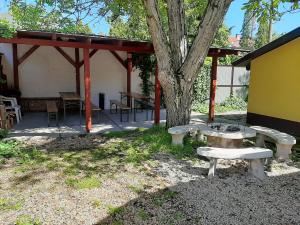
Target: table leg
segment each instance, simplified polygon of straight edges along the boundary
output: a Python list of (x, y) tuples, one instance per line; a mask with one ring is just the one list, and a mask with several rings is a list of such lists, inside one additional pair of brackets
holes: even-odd
[(134, 118), (134, 122), (136, 122), (136, 113), (135, 100), (133, 103), (133, 108)]
[(66, 104), (64, 100), (63, 99), (63, 103), (64, 113), (64, 121), (66, 117)]
[(82, 106), (83, 108), (82, 103), (81, 100), (79, 104), (80, 109), (79, 113), (80, 111), (80, 127), (82, 123)]

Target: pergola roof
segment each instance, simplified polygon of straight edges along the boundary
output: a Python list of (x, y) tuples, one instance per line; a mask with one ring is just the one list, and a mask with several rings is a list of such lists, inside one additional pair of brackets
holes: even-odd
[[(13, 38), (8, 39), (0, 38), (0, 43), (9, 43), (22, 44), (35, 45), (46, 46), (69, 47), (78, 48), (101, 49), (115, 51), (123, 51), (135, 53), (154, 53), (154, 49), (152, 43), (148, 41), (132, 40), (107, 36), (90, 34), (69, 34), (56, 32), (38, 31), (27, 31), (19, 30)], [(242, 52), (248, 52), (248, 50), (241, 49), (237, 48), (225, 48), (211, 47), (208, 52), (208, 56), (214, 56), (223, 57), (227, 55), (238, 55)]]
[(15, 37), (8, 39), (0, 38), (0, 43), (8, 43), (23, 44), (34, 45), (47, 46), (68, 47), (79, 48), (100, 49), (118, 51), (122, 51), (142, 53), (154, 53), (152, 42), (131, 40), (119, 38), (115, 38), (106, 36), (98, 35), (69, 34), (55, 32), (35, 31), (17, 31)]
[(277, 48), (299, 37), (300, 37), (300, 27), (299, 27), (273, 41), (266, 45), (248, 54), (232, 63), (233, 66), (249, 66), (251, 60), (252, 60), (260, 56)]

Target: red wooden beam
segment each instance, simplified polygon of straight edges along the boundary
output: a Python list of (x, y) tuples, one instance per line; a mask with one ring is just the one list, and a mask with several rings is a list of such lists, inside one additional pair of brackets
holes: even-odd
[(18, 90), (19, 88), (19, 79), (18, 62), (18, 49), (17, 44), (12, 44), (13, 54), (13, 66), (14, 82), (14, 88)]
[(79, 59), (79, 49), (77, 48), (75, 48), (75, 68), (76, 72), (75, 70), (76, 74), (76, 92), (79, 96), (80, 94), (80, 67), (79, 62), (80, 64)]
[(35, 45), (33, 46), (25, 53), (24, 54), (23, 56), (18, 59), (18, 65), (19, 65), (25, 61), (34, 51), (40, 47), (41, 46)]
[(158, 77), (158, 67), (156, 64), (155, 77), (155, 111), (154, 120), (154, 124), (157, 125), (160, 123), (160, 99), (161, 93), (160, 95), (161, 88), (160, 83)]
[(64, 50), (59, 47), (55, 46), (54, 48), (66, 59), (68, 60), (66, 61), (68, 61), (75, 67), (76, 67), (76, 63), (74, 61)]
[[(89, 58), (90, 58), (99, 50), (97, 49), (93, 49), (89, 54)], [(79, 63), (79, 67), (80, 67), (84, 64), (84, 60), (83, 60)]]
[(118, 55), (119, 54), (114, 51), (110, 51), (113, 56), (118, 60), (125, 69), (127, 69), (127, 66), (123, 59)]
[(85, 108), (86, 126), (86, 132), (89, 133), (92, 127), (91, 114), (91, 93), (90, 74), (90, 64), (89, 49), (85, 48), (87, 49), (83, 49), (84, 65), (84, 76), (85, 94)]
[(152, 45), (134, 46), (119, 45), (113, 44), (99, 44), (95, 43), (73, 42), (66, 41), (50, 40), (37, 39), (29, 38), (19, 38), (14, 38), (8, 39), (4, 38), (0, 38), (0, 43), (6, 43), (25, 44), (30, 45), (51, 46), (64, 47), (79, 48), (100, 49), (106, 50), (119, 51), (133, 52), (142, 53), (154, 53), (154, 49)]
[(211, 76), (210, 94), (209, 111), (209, 116), (208, 121), (211, 122), (214, 120), (215, 114), (215, 100), (217, 84), (217, 73), (218, 57), (216, 56), (215, 55), (212, 59)]
[[(131, 53), (127, 53), (127, 91), (128, 93), (131, 92), (131, 80), (132, 64), (132, 55)], [(130, 106), (131, 102), (131, 99), (129, 98), (127, 98), (127, 106)]]

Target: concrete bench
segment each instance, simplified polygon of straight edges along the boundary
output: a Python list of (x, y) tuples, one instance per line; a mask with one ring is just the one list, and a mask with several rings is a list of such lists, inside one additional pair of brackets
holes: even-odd
[(265, 147), (265, 143), (266, 137), (270, 138), (275, 142), (277, 150), (276, 154), (276, 158), (280, 160), (284, 160), (288, 159), (290, 153), (293, 145), (296, 144), (296, 140), (293, 136), (273, 129), (260, 126), (251, 126), (252, 129), (256, 130), (257, 133), (256, 144), (257, 147)]
[(120, 121), (123, 122), (123, 113), (125, 112), (127, 115), (127, 123), (129, 120), (129, 112), (131, 109), (130, 107), (117, 100), (110, 100), (110, 112), (113, 113), (112, 111), (112, 107), (115, 106), (115, 110), (116, 114), (119, 108), (120, 110)]
[(56, 121), (56, 125), (58, 125), (58, 109), (55, 101), (46, 101), (47, 112), (48, 116), (48, 126), (50, 126), (50, 121), (51, 117), (55, 117)]
[(177, 145), (183, 145), (183, 140), (184, 136), (188, 134), (190, 132), (197, 132), (199, 128), (198, 125), (182, 125), (184, 126), (180, 126), (172, 127), (168, 129), (168, 133), (172, 135), (172, 144)]
[(197, 150), (197, 154), (204, 156), (210, 159), (210, 166), (208, 174), (208, 178), (214, 176), (216, 171), (217, 159), (229, 159), (227, 160), (239, 159), (250, 160), (250, 168), (249, 172), (255, 177), (259, 179), (265, 179), (264, 167), (261, 159), (269, 158), (273, 156), (273, 152), (268, 149), (258, 147), (240, 148), (235, 149), (233, 148), (229, 148), (203, 147), (199, 147)]

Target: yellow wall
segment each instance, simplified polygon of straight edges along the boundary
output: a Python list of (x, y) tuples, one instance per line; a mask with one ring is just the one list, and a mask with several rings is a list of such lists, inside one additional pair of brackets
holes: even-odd
[(251, 71), (249, 93), (248, 112), (274, 117), (293, 121), (300, 122), (300, 37), (255, 59), (251, 63)]

